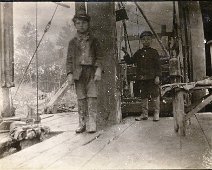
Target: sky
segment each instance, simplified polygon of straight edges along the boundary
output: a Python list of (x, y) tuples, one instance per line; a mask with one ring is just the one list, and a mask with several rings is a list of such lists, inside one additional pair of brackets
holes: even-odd
[[(28, 22), (32, 22), (35, 26), (36, 20), (36, 2), (13, 2), (13, 14), (14, 18), (13, 22), (14, 30), (14, 40), (16, 41), (17, 36), (20, 35), (20, 32), (23, 26), (24, 25)], [(54, 17), (50, 28), (48, 32), (46, 33), (45, 38), (49, 38), (50, 40), (55, 41), (61, 29), (65, 24), (66, 22), (71, 20), (73, 18), (75, 11), (75, 3), (73, 2), (66, 2), (63, 4), (66, 4), (70, 6), (70, 8), (66, 8), (61, 6), (58, 7)], [(38, 32), (41, 36), (42, 35), (45, 27), (51, 18), (57, 5), (53, 2), (37, 2), (38, 12), (37, 18)]]
[[(167, 31), (172, 31), (173, 9), (173, 2), (171, 1), (165, 2), (139, 2), (140, 7), (141, 7), (150, 21), (156, 32), (161, 32), (161, 25), (167, 25)], [(14, 40), (16, 41), (17, 36), (19, 35), (23, 25), (30, 21), (32, 23), (35, 25), (36, 9), (36, 2), (13, 2), (14, 24)], [(45, 36), (46, 40), (48, 38), (55, 43), (58, 35), (65, 23), (73, 18), (75, 11), (75, 2), (63, 2), (71, 7), (67, 8), (60, 6), (58, 8), (54, 18), (50, 29)], [(129, 35), (138, 34), (143, 30), (149, 30), (149, 26), (141, 15), (133, 2), (124, 2), (129, 18), (126, 22)], [(38, 31), (41, 36), (45, 27), (48, 22), (51, 18), (56, 7), (56, 4), (53, 2), (37, 2), (38, 8)], [(138, 22), (140, 24), (135, 24)], [(137, 49), (137, 44), (136, 47)]]

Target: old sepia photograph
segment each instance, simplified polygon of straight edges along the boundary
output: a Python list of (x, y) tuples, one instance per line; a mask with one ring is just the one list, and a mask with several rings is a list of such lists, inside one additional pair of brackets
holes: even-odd
[(212, 1), (58, 1), (0, 1), (0, 170), (70, 170), (109, 169), (113, 170), (125, 169), (129, 170), (136, 169), (212, 169)]

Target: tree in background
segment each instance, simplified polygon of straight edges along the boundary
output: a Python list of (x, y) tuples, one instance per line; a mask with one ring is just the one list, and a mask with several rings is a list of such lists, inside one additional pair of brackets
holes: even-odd
[[(38, 49), (38, 62), (39, 78), (39, 82), (47, 81), (47, 87), (48, 85), (48, 81), (51, 82), (58, 82), (60, 77), (62, 66), (56, 46), (52, 43), (50, 39), (46, 38), (44, 38), (40, 45)], [(17, 38), (17, 40), (15, 44), (15, 53), (14, 57), (15, 61), (15, 80), (19, 82), (22, 78), (24, 72), (29, 62), (35, 51), (36, 47), (36, 33), (35, 26), (29, 22), (23, 26), (20, 34)], [(26, 82), (31, 82), (31, 84), (35, 84), (36, 80), (36, 67), (35, 56), (28, 70), (24, 80)], [(40, 40), (40, 36), (38, 34), (38, 41)], [(50, 83), (49, 86), (52, 86), (53, 83)], [(42, 85), (41, 83), (41, 87), (42, 89)], [(53, 88), (48, 88), (51, 89)]]
[(68, 46), (69, 41), (73, 38), (76, 33), (73, 23), (74, 22), (69, 22), (67, 21), (63, 27), (62, 27), (60, 32), (59, 33), (58, 37), (56, 41), (56, 45), (58, 46), (59, 50), (58, 49), (61, 65), (62, 65), (61, 74), (60, 73), (61, 77), (61, 83), (63, 83), (66, 79), (66, 71), (65, 69), (66, 57)]
[[(20, 79), (24, 72), (31, 57), (32, 56), (35, 49), (35, 28), (29, 21), (27, 24), (22, 27), (22, 30), (19, 37), (17, 39), (17, 43), (15, 43), (14, 57), (15, 61), (15, 80)], [(32, 71), (32, 67), (29, 67), (29, 70), (26, 75), (26, 77), (29, 81), (30, 75), (30, 74)]]
[(68, 48), (68, 42), (69, 44), (70, 39), (72, 39), (75, 34), (75, 30), (74, 27), (73, 22), (66, 22), (65, 26), (62, 27), (62, 29), (59, 34), (57, 39), (56, 44), (58, 46), (62, 49), (64, 49), (64, 50)]

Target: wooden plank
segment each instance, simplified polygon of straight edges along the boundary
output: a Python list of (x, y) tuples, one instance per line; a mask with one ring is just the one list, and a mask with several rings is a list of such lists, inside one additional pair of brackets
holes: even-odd
[(210, 96), (205, 99), (205, 100), (200, 103), (186, 115), (186, 120), (187, 120), (191, 117), (196, 113), (199, 111), (212, 101), (212, 95), (210, 95)]
[[(0, 160), (0, 169), (7, 169), (3, 167), (5, 167), (12, 162), (13, 162), (14, 167), (18, 166), (20, 164), (24, 163), (24, 162), (32, 159), (42, 153), (47, 152), (53, 148), (67, 141), (69, 141), (73, 139), (77, 136), (73, 130), (77, 127), (77, 123), (73, 125), (71, 121), (69, 120), (76, 120), (77, 116), (75, 115), (70, 114), (66, 113), (60, 113), (62, 114), (57, 114), (44, 120), (44, 122), (42, 122), (42, 125), (48, 126), (50, 127), (50, 131), (67, 131), (63, 133), (53, 137), (38, 144), (34, 145), (19, 152), (10, 156)], [(61, 124), (64, 127), (60, 127)], [(3, 141), (4, 140), (0, 140), (2, 143)], [(50, 119), (50, 121), (46, 120)], [(54, 120), (51, 119), (54, 118)], [(3, 135), (2, 133), (1, 136)], [(27, 155), (25, 156), (22, 155)]]
[(37, 155), (37, 156), (30, 160), (26, 161), (22, 164), (17, 167), (20, 169), (26, 169), (24, 168), (32, 169), (30, 168), (37, 169), (46, 168), (59, 159), (72, 152), (83, 145), (84, 143), (88, 143), (91, 140), (96, 138), (101, 132), (97, 132), (99, 133), (91, 134), (85, 134), (75, 135), (75, 137), (73, 138), (71, 138), (63, 143), (54, 147), (47, 151)]
[[(41, 154), (49, 151), (63, 143), (70, 141), (71, 138), (72, 140), (77, 136), (72, 132), (67, 132), (51, 138), (43, 142), (30, 147), (25, 149), (10, 156), (0, 160), (0, 169), (15, 168), (24, 163), (37, 157)], [(13, 162), (12, 164), (10, 163)]]
[[(7, 157), (0, 160), (0, 169), (78, 169), (159, 169), (185, 169), (189, 167), (192, 169), (196, 168), (203, 169), (202, 164), (202, 158), (208, 148), (203, 135), (195, 118), (194, 119), (189, 132), (186, 138), (179, 138), (170, 127), (172, 124), (173, 118), (162, 118), (158, 123), (148, 120), (142, 123), (134, 121), (134, 118), (129, 118), (122, 123), (108, 128), (105, 128), (101, 136), (95, 135), (88, 139), (86, 136), (90, 136), (91, 135), (84, 134), (76, 135), (75, 139), (72, 139), (72, 133), (64, 133), (63, 136), (56, 136), (57, 140), (48, 139), (45, 143), (43, 142), (20, 152)], [(63, 138), (68, 139), (62, 142)], [(210, 127), (209, 123), (206, 128)], [(72, 140), (70, 144), (68, 140)], [(94, 140), (95, 136), (98, 138)]]
[(103, 134), (91, 142), (89, 143), (85, 143), (80, 147), (76, 148), (76, 149), (71, 151), (59, 159), (55, 162), (51, 164), (52, 165), (47, 168), (54, 169), (60, 169), (61, 165), (62, 165), (68, 168), (66, 169), (81, 168), (79, 169), (86, 167), (86, 164), (90, 162), (91, 159), (97, 155), (106, 147), (114, 141), (118, 139), (120, 135), (122, 135), (124, 131), (130, 127), (135, 122), (126, 122), (128, 123), (116, 125), (105, 129)]
[[(38, 144), (26, 149), (27, 151), (24, 150), (15, 157), (14, 155), (12, 159), (13, 163), (12, 165), (7, 167), (12, 168), (14, 167), (20, 169), (25, 169), (23, 168), (29, 169), (33, 168), (34, 169), (38, 169), (47, 168), (52, 165), (59, 160), (63, 161), (63, 158), (74, 153), (78, 153), (79, 150), (83, 151), (82, 154), (85, 155), (84, 148), (87, 148), (89, 151), (89, 147), (95, 140), (100, 140), (101, 145), (100, 147), (96, 146), (95, 147), (95, 152), (91, 152), (94, 153), (87, 156), (85, 161), (89, 160), (93, 155), (104, 147), (104, 145), (108, 144), (108, 141), (110, 141), (118, 136), (123, 133), (123, 131), (127, 129), (130, 125), (131, 124), (128, 123), (116, 126), (112, 128), (108, 128), (108, 130), (104, 131), (100, 131), (94, 134), (89, 134), (85, 133), (77, 135), (74, 133), (66, 133), (66, 137), (65, 135), (62, 136), (66, 138), (66, 140), (64, 140), (60, 137), (59, 139), (57, 136), (57, 140), (49, 142), (47, 139), (46, 143), (42, 143)], [(0, 169), (2, 165), (3, 170), (6, 166), (5, 163), (7, 163), (12, 160), (10, 159), (11, 160), (7, 160), (7, 162), (3, 161), (2, 163), (0, 160)], [(18, 155), (21, 157), (21, 161), (19, 161)], [(44, 149), (46, 145), (47, 149), (43, 150)], [(51, 147), (47, 146), (51, 144)], [(63, 140), (62, 142), (59, 140)], [(22, 158), (25, 158), (25, 160), (23, 159)], [(83, 162), (80, 163), (83, 164)], [(28, 155), (27, 157), (25, 156)], [(18, 165), (17, 163), (18, 160)]]
[[(159, 122), (155, 123), (151, 121), (146, 121), (141, 123), (137, 122), (130, 127), (118, 138), (105, 147), (104, 149), (97, 154), (93, 156), (91, 160), (83, 167), (77, 167), (80, 169), (86, 168), (87, 169), (186, 169), (188, 166), (192, 169), (198, 168), (202, 169), (201, 164), (202, 160), (201, 159), (207, 146), (206, 142), (203, 139), (204, 137), (197, 123), (195, 121), (191, 126), (191, 133), (187, 134), (186, 138), (181, 138), (176, 134), (173, 131), (171, 127), (173, 119), (171, 118), (161, 118)], [(81, 148), (81, 153), (79, 149), (75, 151), (78, 157), (78, 160), (83, 157), (83, 151), (87, 151)], [(92, 143), (89, 150), (90, 152), (93, 151), (98, 143), (95, 141), (97, 143)], [(71, 162), (72, 158), (68, 157), (65, 161)], [(63, 165), (62, 160), (60, 165)]]
[(50, 107), (54, 105), (59, 99), (66, 91), (68, 89), (69, 85), (68, 81), (66, 81), (56, 93), (50, 100), (47, 104), (46, 107)]

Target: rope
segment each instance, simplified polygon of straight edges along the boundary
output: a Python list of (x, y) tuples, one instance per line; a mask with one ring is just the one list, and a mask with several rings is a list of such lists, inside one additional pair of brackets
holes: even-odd
[(44, 36), (48, 31), (51, 25), (51, 21), (52, 21), (58, 7), (58, 5), (57, 5), (52, 16), (50, 20), (47, 24), (44, 30), (44, 32), (35, 50), (27, 66), (27, 68), (26, 68), (22, 78), (14, 95), (13, 100), (17, 94), (18, 90), (19, 90), (20, 86), (23, 82), (23, 81), (28, 69), (29, 69), (29, 67), (35, 55), (36, 54), (39, 47), (44, 37)]

